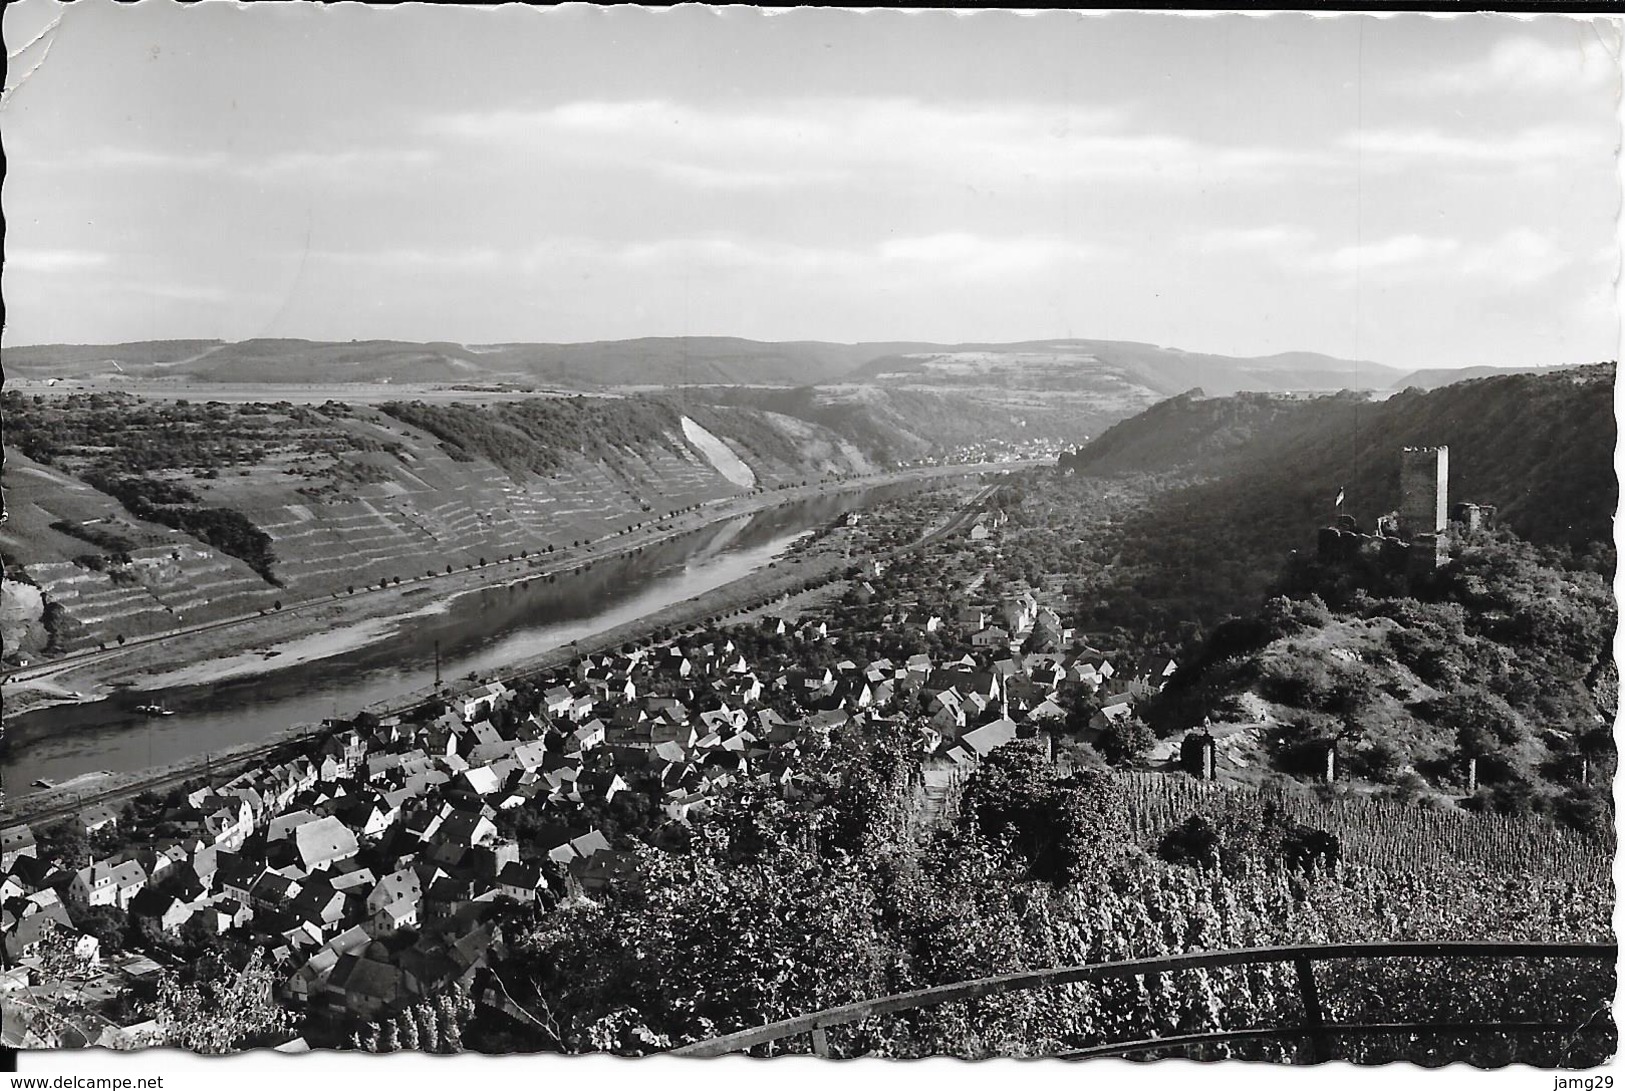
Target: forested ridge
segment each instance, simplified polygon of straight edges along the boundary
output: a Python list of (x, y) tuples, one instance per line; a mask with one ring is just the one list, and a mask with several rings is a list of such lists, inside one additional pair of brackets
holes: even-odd
[(579, 397), (539, 398), (477, 406), (466, 404), (435, 405), (420, 401), (386, 403), (380, 407), (385, 414), (437, 437), (453, 457), (468, 462), (480, 457), (515, 474), (551, 475), (573, 456), (610, 458), (622, 451), (652, 444), (678, 450), (682, 444), (672, 436), (680, 428), (678, 412), (662, 401), (644, 398), (605, 399)]
[[(1314, 550), (1316, 531), (1340, 512), (1353, 515), (1365, 529), (1398, 505), (1400, 453), (1405, 446), (1450, 446), (1450, 499), (1497, 506), (1496, 522), (1536, 545), (1557, 547), (1552, 563), (1607, 573), (1613, 569), (1612, 521), (1619, 494), (1611, 460), (1616, 434), (1612, 400), (1614, 365), (1598, 365), (1542, 375), (1512, 375), (1465, 382), (1427, 392), (1408, 390), (1378, 403), (1350, 393), (1298, 400), (1255, 394), (1209, 400), (1183, 394), (1123, 423), (1060, 462), (1075, 478), (1053, 486), (1060, 499), (1039, 498), (1038, 505), (1102, 507), (1101, 497), (1115, 497), (1109, 518), (1080, 527), (1101, 579), (1080, 621), (1091, 629), (1119, 627), (1170, 647), (1232, 614), (1252, 612), (1275, 587), (1289, 554)], [(1094, 499), (1067, 501), (1072, 493)]]
[(1324, 563), (1303, 555), (1293, 560), (1281, 580), (1282, 595), (1219, 625), (1188, 649), (1185, 666), (1145, 712), (1164, 734), (1206, 723), (1243, 725), (1253, 752), (1288, 774), (1319, 777), (1332, 749), (1343, 777), (1380, 786), (1401, 799), (1441, 793), (1469, 808), (1517, 813), (1546, 812), (1611, 844), (1613, 812), (1608, 786), (1615, 766), (1612, 726), (1618, 682), (1610, 651), (1619, 614), (1608, 583), (1599, 573), (1562, 566), (1553, 556), (1503, 530), (1459, 536), (1449, 563), (1435, 573), (1409, 579), (1375, 565)]
[(1497, 505), (1501, 521), (1529, 540), (1579, 549), (1611, 540), (1611, 522), (1619, 491), (1611, 463), (1616, 434), (1612, 399), (1615, 365), (1602, 364), (1539, 375), (1518, 374), (1471, 380), (1430, 391), (1408, 389), (1380, 402), (1350, 392), (1307, 398), (1246, 394), (1210, 400), (1190, 391), (1111, 428), (1094, 442), (1061, 459), (1061, 469), (1084, 473), (1179, 473), (1192, 479), (1189, 488), (1173, 492), (1158, 506), (1178, 516), (1148, 512), (1146, 534), (1166, 530), (1189, 509), (1188, 531), (1198, 538), (1229, 523), (1232, 537), (1254, 525), (1283, 552), (1302, 541), (1280, 533), (1290, 527), (1313, 527), (1330, 518), (1337, 491), (1346, 490), (1345, 510), (1370, 525), (1375, 516), (1398, 506), (1400, 449), (1407, 446), (1450, 446), (1450, 498)]

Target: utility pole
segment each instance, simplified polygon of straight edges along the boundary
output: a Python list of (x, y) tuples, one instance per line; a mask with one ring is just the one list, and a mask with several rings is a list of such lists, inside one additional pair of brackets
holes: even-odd
[(435, 669), (435, 689), (438, 693), (442, 686), (440, 658), (440, 643), (438, 639), (434, 643)]

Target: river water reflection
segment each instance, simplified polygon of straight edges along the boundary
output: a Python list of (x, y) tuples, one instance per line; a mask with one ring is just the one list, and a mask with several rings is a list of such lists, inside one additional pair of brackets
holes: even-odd
[[(260, 739), (291, 724), (349, 715), (367, 706), (431, 684), (437, 640), (446, 679), (496, 670), (635, 619), (743, 577), (777, 559), (799, 537), (849, 511), (918, 489), (918, 485), (896, 485), (805, 501), (745, 516), (646, 548), (641, 554), (598, 561), (590, 570), (477, 591), (453, 599), (444, 610), (404, 617), (384, 639), (358, 650), (260, 675), (200, 686), (117, 694), (98, 702), (41, 709), (8, 720), (4, 776), (10, 793), (22, 794), (37, 777), (59, 781), (92, 770), (130, 771)], [(176, 714), (154, 719), (134, 710), (149, 702), (161, 703)]]

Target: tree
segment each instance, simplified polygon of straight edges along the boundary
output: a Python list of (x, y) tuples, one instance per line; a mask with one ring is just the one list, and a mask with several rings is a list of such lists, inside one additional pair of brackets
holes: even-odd
[(1156, 738), (1147, 725), (1137, 717), (1128, 717), (1107, 724), (1095, 744), (1110, 764), (1117, 766), (1130, 765), (1141, 757), (1155, 745)]
[(1502, 698), (1475, 687), (1469, 687), (1426, 702), (1421, 710), (1430, 720), (1454, 731), (1465, 757), (1487, 756), (1496, 750), (1515, 746), (1524, 739), (1526, 732), (1522, 719)]
[(220, 955), (210, 953), (186, 973), (166, 972), (160, 983), (153, 1014), (165, 1043), (205, 1054), (225, 1054), (239, 1048), (256, 1036), (286, 1029), (291, 1023), (291, 1015), (274, 1002), (275, 970), (262, 954), (253, 955), (242, 968), (232, 968)]
[(41, 859), (58, 861), (64, 868), (78, 869), (88, 865), (91, 859), (91, 847), (88, 837), (75, 821), (69, 820), (48, 827), (40, 832), (37, 852)]
[(990, 842), (1007, 842), (1029, 865), (1031, 877), (1061, 886), (1074, 882), (1115, 853), (1125, 825), (1120, 786), (1110, 772), (1082, 769), (1063, 781), (1037, 742), (1019, 739), (996, 749), (985, 759), (967, 783), (961, 805), (961, 819)]
[(1181, 824), (1167, 831), (1158, 843), (1158, 855), (1167, 862), (1205, 868), (1218, 868), (1222, 858), (1223, 837), (1211, 820), (1202, 815), (1192, 815)]
[(83, 909), (75, 916), (75, 923), (81, 932), (95, 937), (99, 941), (101, 953), (105, 954), (122, 949), (128, 922), (125, 912), (114, 905), (103, 905)]
[[(21, 1023), (42, 1041), (54, 1046), (83, 1044), (77, 1039), (93, 1040), (106, 1020), (96, 1012), (82, 988), (93, 969), (79, 936), (52, 921), (45, 926), (35, 951), (38, 962), (36, 976), (46, 987), (7, 995), (8, 1008), (14, 1005), (21, 1016)], [(7, 1011), (8, 1032), (13, 1013)]]
[(220, 950), (224, 942), (215, 922), (216, 914), (211, 910), (196, 913), (180, 926), (178, 937), (189, 961), (197, 961), (209, 952)]
[(416, 1025), (418, 1048), (428, 1052), (438, 1053), (443, 1051), (443, 1036), (440, 1030), (438, 1013), (432, 1005), (425, 1003), (419, 1003), (412, 1006), (409, 1011)]
[(405, 1050), (416, 1050), (420, 1048), (420, 1038), (418, 1025), (411, 1010), (406, 1010), (396, 1015), (393, 1020), (396, 1030), (396, 1036), (401, 1048)]
[(1350, 755), (1349, 763), (1358, 775), (1379, 784), (1393, 784), (1398, 782), (1407, 764), (1403, 750), (1393, 741), (1379, 737), (1354, 749)]
[(379, 1034), (376, 1022), (367, 1021), (350, 1034), (350, 1044), (351, 1048), (368, 1052), (377, 1052)]
[(462, 1027), (474, 1014), (474, 1004), (459, 985), (438, 996), (431, 1002), (437, 1016), (436, 1022), (439, 1032), (438, 1053), (457, 1053), (462, 1051)]

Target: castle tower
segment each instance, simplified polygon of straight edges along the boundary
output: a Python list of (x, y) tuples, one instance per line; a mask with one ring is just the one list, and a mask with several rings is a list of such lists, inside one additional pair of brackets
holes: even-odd
[(1404, 448), (1402, 452), (1401, 477), (1401, 499), (1399, 511), (1399, 528), (1401, 536), (1409, 540), (1422, 535), (1442, 534), (1447, 528), (1448, 495), (1448, 446), (1430, 447)]

